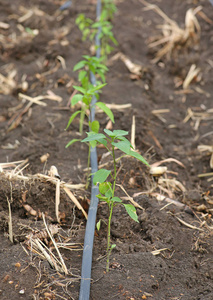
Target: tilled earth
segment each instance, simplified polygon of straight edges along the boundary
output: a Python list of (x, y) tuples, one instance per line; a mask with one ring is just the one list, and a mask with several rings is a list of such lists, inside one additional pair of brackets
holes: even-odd
[[(136, 121), (136, 147), (151, 164), (169, 158), (177, 159), (181, 164), (173, 160), (162, 164), (168, 167), (169, 172), (161, 178), (153, 178), (145, 166), (130, 158), (123, 158), (118, 164), (118, 183), (143, 209), (136, 208), (140, 223), (135, 222), (128, 217), (123, 207), (116, 207), (112, 218), (112, 239), (116, 246), (112, 253), (109, 273), (105, 272), (106, 231), (107, 207), (104, 203), (99, 204), (97, 220), (102, 219), (101, 229), (95, 233), (91, 289), (91, 299), (99, 299), (208, 300), (213, 299), (213, 254), (212, 229), (213, 195), (212, 174), (200, 178), (200, 174), (211, 173), (210, 163), (213, 141), (213, 114), (212, 107), (213, 85), (213, 6), (207, 1), (187, 1), (175, 0), (170, 6), (166, 0), (154, 1), (168, 16), (183, 28), (187, 9), (203, 5), (202, 13), (197, 15), (201, 30), (200, 42), (190, 47), (179, 47), (170, 57), (164, 56), (158, 63), (153, 63), (158, 48), (149, 48), (148, 44), (161, 32), (157, 26), (165, 22), (154, 10), (144, 10), (144, 6), (140, 0), (116, 0), (117, 11), (113, 20), (113, 32), (119, 44), (111, 55), (108, 63), (107, 84), (101, 95), (101, 101), (117, 105), (132, 104), (129, 108), (114, 109), (115, 121), (112, 129), (122, 129), (131, 132), (132, 116)], [(73, 138), (78, 138), (78, 118), (66, 132), (66, 126), (72, 111), (69, 104), (73, 90), (72, 86), (77, 83), (77, 73), (72, 71), (75, 64), (80, 60), (82, 55), (89, 54), (90, 42), (82, 42), (80, 32), (74, 22), (79, 13), (84, 13), (95, 20), (96, 1), (87, 0), (81, 1), (73, 0), (70, 7), (62, 12), (59, 8), (64, 1), (19, 0), (15, 1), (0, 0), (0, 63), (0, 163), (28, 160), (29, 165), (17, 177), (15, 167), (0, 172), (0, 234), (1, 238), (0, 255), (0, 299), (78, 299), (80, 284), (82, 251), (86, 221), (83, 215), (62, 189), (60, 197), (60, 223), (55, 239), (65, 245), (72, 243), (69, 249), (60, 248), (69, 274), (65, 275), (55, 270), (46, 259), (30, 251), (29, 234), (39, 235), (50, 249), (54, 248), (44, 231), (43, 212), (48, 223), (56, 226), (55, 207), (55, 185), (37, 174), (46, 174), (52, 165), (56, 166), (63, 181), (74, 185), (86, 183), (87, 147), (79, 142), (65, 150), (65, 145)], [(141, 75), (130, 74), (122, 59), (112, 59), (119, 51), (134, 63), (142, 66)], [(90, 197), (90, 189), (72, 189), (73, 193), (87, 211)], [(192, 64), (201, 69), (187, 89), (183, 90), (182, 84)], [(33, 97), (48, 95), (56, 100), (45, 99), (46, 106), (34, 104), (29, 107), (28, 101), (19, 93)], [(14, 242), (10, 242), (8, 236), (8, 200), (11, 204)], [(107, 167), (112, 168), (110, 161), (103, 157), (104, 149), (98, 148), (99, 164), (108, 162)], [(108, 124), (107, 116), (97, 113), (102, 129)], [(208, 151), (200, 152), (197, 147), (201, 145), (210, 146)], [(49, 156), (45, 164), (41, 162), (40, 157), (48, 152)], [(118, 185), (116, 192), (121, 197), (127, 197)], [(176, 201), (172, 204), (169, 197)], [(162, 201), (162, 196), (168, 197)]]

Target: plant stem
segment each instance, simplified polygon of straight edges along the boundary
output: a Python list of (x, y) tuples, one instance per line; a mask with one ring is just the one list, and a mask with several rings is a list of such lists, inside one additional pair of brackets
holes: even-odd
[(83, 124), (84, 120), (85, 112), (84, 108), (82, 106), (80, 115), (80, 119), (79, 130), (81, 136), (83, 132)]
[[(109, 259), (111, 252), (112, 248), (111, 250), (110, 238), (111, 240), (111, 222), (112, 214), (114, 206), (114, 204), (113, 202), (109, 202), (109, 213), (108, 224), (107, 241), (107, 257), (106, 272), (110, 271), (109, 270)], [(112, 146), (112, 152), (114, 167), (113, 185), (112, 194), (112, 198), (114, 197), (115, 187), (117, 174), (116, 165), (115, 155), (114, 150), (114, 146)]]
[(89, 184), (89, 180), (90, 168), (89, 170), (90, 164), (90, 159), (91, 149), (91, 145), (89, 144), (88, 156), (87, 167), (87, 174), (86, 183), (86, 187), (84, 188), (88, 189)]
[(114, 197), (115, 188), (116, 182), (117, 173), (116, 166), (115, 154), (114, 150), (114, 146), (112, 146), (112, 154), (113, 158), (114, 170), (113, 185), (113, 188), (112, 197)]
[(111, 252), (111, 246), (110, 242), (111, 236), (111, 221), (113, 209), (114, 206), (113, 203), (109, 203), (109, 209), (110, 211), (108, 221), (107, 239), (107, 257), (106, 272), (110, 271), (109, 270), (109, 259)]

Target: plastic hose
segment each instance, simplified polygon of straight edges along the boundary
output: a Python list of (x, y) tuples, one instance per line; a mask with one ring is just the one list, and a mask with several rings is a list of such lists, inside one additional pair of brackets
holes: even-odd
[[(84, 242), (83, 256), (82, 260), (81, 277), (81, 283), (80, 287), (79, 300), (89, 300), (90, 296), (91, 266), (92, 268), (92, 256), (94, 236), (98, 203), (99, 201), (97, 197), (99, 190), (98, 186), (93, 185), (93, 174), (91, 177), (92, 186), (91, 191), (91, 198), (86, 227)], [(94, 174), (98, 170), (97, 155), (96, 147), (94, 148), (91, 147), (91, 153), (90, 157), (91, 165), (91, 173)], [(90, 120), (92, 123), (95, 119), (95, 104), (97, 100), (96, 97), (92, 97), (91, 106)], [(95, 43), (97, 47), (96, 57), (100, 58), (100, 41), (99, 34), (102, 28), (99, 28), (95, 39)], [(99, 20), (101, 12), (101, 0), (97, 0), (96, 13), (97, 20)], [(96, 80), (95, 76), (92, 72), (90, 75), (91, 79), (91, 83), (95, 86), (96, 84)]]

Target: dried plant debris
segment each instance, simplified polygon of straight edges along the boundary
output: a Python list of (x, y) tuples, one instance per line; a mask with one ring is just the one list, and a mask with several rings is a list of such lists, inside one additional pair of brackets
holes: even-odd
[(121, 52), (119, 52), (112, 57), (110, 59), (108, 62), (108, 65), (110, 65), (115, 61), (119, 59), (123, 62), (129, 71), (131, 73), (138, 76), (141, 76), (143, 69), (143, 67), (141, 65), (133, 63), (128, 57)]
[[(42, 229), (44, 230), (32, 230), (32, 232), (26, 236), (26, 242), (29, 246), (31, 238), (32, 239), (36, 239), (38, 238), (43, 241), (48, 245), (48, 241), (47, 241), (49, 237), (48, 233), (46, 229)], [(50, 224), (48, 227), (50, 234), (53, 236), (57, 234), (59, 230), (58, 225), (56, 225)]]
[(35, 97), (31, 97), (27, 95), (20, 93), (18, 95), (21, 102), (17, 107), (13, 108), (10, 109), (11, 113), (14, 113), (8, 122), (8, 128), (7, 130), (8, 132), (15, 129), (21, 122), (23, 117), (27, 112), (30, 116), (31, 112), (32, 114), (31, 107), (34, 104), (45, 107), (47, 106), (46, 102), (41, 101), (46, 99), (58, 102), (59, 102), (63, 101), (61, 97), (53, 93), (52, 91), (48, 90), (46, 95), (40, 95)]
[[(151, 165), (150, 166), (149, 172), (152, 177), (153, 177), (154, 181), (150, 181), (151, 183), (151, 187), (148, 191), (144, 192), (135, 193), (133, 196), (134, 197), (138, 196), (142, 194), (147, 194), (152, 195), (156, 198), (156, 193), (159, 193), (156, 191), (159, 191), (161, 195), (165, 198), (164, 194), (168, 195), (169, 198), (174, 200), (176, 196), (177, 192), (183, 194), (186, 190), (186, 189), (183, 184), (174, 177), (170, 176), (173, 175), (177, 176), (178, 174), (177, 172), (171, 171), (165, 166), (160, 166), (163, 164), (170, 162), (174, 162), (184, 168), (186, 167), (178, 160), (173, 158), (169, 158), (164, 160), (156, 162)], [(169, 172), (171, 175), (168, 177)]]
[(107, 65), (109, 66), (113, 65), (113, 63), (119, 59), (122, 61), (128, 70), (130, 74), (130, 79), (135, 80), (143, 79), (143, 80), (147, 81), (144, 86), (146, 90), (149, 90), (149, 85), (151, 85), (152, 81), (153, 73), (152, 75), (152, 70), (146, 67), (139, 64), (134, 63), (132, 60), (121, 52), (118, 52), (108, 60)]
[(17, 70), (14, 68), (13, 70), (9, 70), (7, 75), (4, 75), (0, 73), (0, 94), (2, 94), (6, 95), (11, 94), (11, 93), (15, 88), (17, 85), (17, 81), (16, 83), (15, 77), (17, 74)]
[(200, 68), (197, 68), (195, 64), (191, 65), (191, 66), (185, 79), (183, 82), (183, 88), (184, 90), (187, 89), (193, 80), (196, 79), (200, 71)]
[(200, 152), (207, 152), (208, 155), (211, 155), (210, 160), (210, 168), (213, 169), (213, 144), (212, 146), (206, 145), (200, 145), (197, 147)]
[[(60, 222), (60, 211), (59, 213), (58, 208), (60, 201), (60, 191), (63, 190), (69, 197), (74, 204), (82, 211), (83, 215), (87, 218), (87, 214), (71, 190), (84, 188), (86, 186), (83, 184), (76, 184), (72, 185), (60, 180), (60, 176), (58, 174), (57, 168), (54, 166), (52, 166), (49, 172), (50, 176), (39, 173), (34, 175), (23, 175), (23, 170), (29, 165), (27, 160), (18, 161), (9, 163), (0, 163), (0, 172), (6, 179), (11, 180), (19, 180), (23, 182), (35, 182), (36, 179), (39, 182), (49, 182), (53, 183), (56, 187), (55, 197), (56, 209), (56, 213), (57, 221)], [(30, 205), (26, 203), (26, 196), (23, 192), (21, 202), (24, 209), (31, 215), (37, 218), (41, 218), (41, 212), (34, 209)]]
[[(42, 230), (42, 231), (35, 234), (28, 235), (26, 243), (28, 247), (29, 250), (35, 253), (41, 257), (42, 259), (46, 259), (52, 267), (53, 268), (54, 268), (59, 272), (66, 274), (68, 274), (68, 270), (65, 264), (61, 254), (58, 249), (57, 244), (53, 236), (53, 235), (58, 233), (58, 229), (56, 225), (52, 225), (48, 227), (45, 220), (44, 216), (43, 214), (43, 219), (45, 227), (45, 230)], [(57, 255), (54, 254), (52, 250), (48, 247), (48, 243), (47, 239), (48, 237), (51, 241), (54, 247), (53, 247), (56, 251)], [(42, 241), (43, 239), (47, 244), (47, 245)]]
[[(163, 34), (159, 37), (155, 38), (155, 40), (149, 44), (150, 49), (151, 48), (159, 46), (163, 46), (159, 51), (158, 49), (155, 59), (152, 61), (155, 63), (157, 62), (165, 56), (170, 59), (172, 53), (182, 48), (187, 48), (194, 47), (199, 41), (200, 37), (201, 29), (200, 25), (196, 16), (202, 10), (202, 6), (198, 6), (197, 8), (193, 9), (191, 8), (187, 10), (185, 17), (185, 27), (182, 29), (175, 21), (171, 19), (157, 6), (149, 3), (144, 0), (139, 1), (146, 6), (145, 10), (154, 10), (157, 14), (161, 16), (165, 22), (163, 25), (159, 25), (158, 28), (160, 28)], [(208, 19), (203, 12), (201, 15), (204, 19), (204, 16)]]
[(206, 121), (212, 121), (213, 119), (213, 109), (208, 109), (204, 111), (198, 112), (199, 111), (194, 111), (190, 108), (187, 109), (187, 114), (183, 121), (183, 123), (187, 123), (190, 119), (194, 122), (194, 126), (193, 124), (194, 130), (196, 130), (197, 131), (200, 125), (201, 121), (205, 120)]

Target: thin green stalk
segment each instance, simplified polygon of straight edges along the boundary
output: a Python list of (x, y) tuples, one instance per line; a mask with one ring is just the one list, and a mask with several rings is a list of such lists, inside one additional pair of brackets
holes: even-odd
[(113, 185), (113, 191), (112, 195), (113, 193), (112, 197), (114, 197), (115, 188), (116, 182), (117, 173), (116, 166), (115, 154), (114, 150), (114, 146), (112, 146), (112, 154), (113, 158), (114, 170)]
[(89, 183), (90, 168), (90, 161), (91, 149), (91, 145), (89, 144), (88, 158), (87, 165), (87, 172), (86, 185), (86, 189), (88, 189)]
[(110, 212), (108, 222), (107, 238), (107, 257), (106, 272), (110, 271), (109, 270), (109, 260), (111, 252), (111, 246), (110, 242), (111, 236), (111, 221), (113, 209), (114, 206), (112, 202), (111, 204), (110, 202), (109, 207)]
[[(112, 249), (111, 247), (112, 247), (110, 243), (111, 241), (111, 222), (112, 214), (114, 206), (114, 204), (115, 203), (111, 202), (109, 204), (109, 215), (108, 224), (107, 241), (107, 257), (106, 272), (110, 271), (109, 270), (109, 260)], [(112, 148), (112, 152), (114, 167), (113, 185), (112, 194), (112, 199), (114, 196), (116, 182), (117, 172), (116, 167), (116, 163), (114, 149), (114, 145)]]
[(83, 130), (83, 124), (84, 120), (85, 112), (84, 108), (82, 107), (80, 115), (80, 118), (79, 131), (82, 136)]

